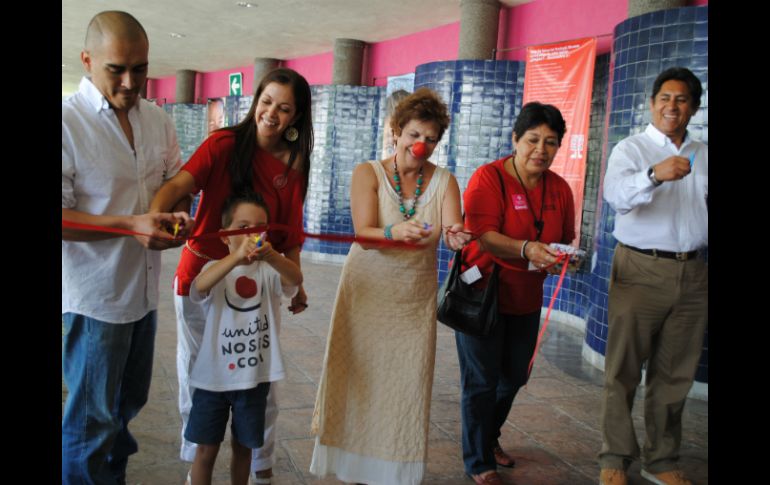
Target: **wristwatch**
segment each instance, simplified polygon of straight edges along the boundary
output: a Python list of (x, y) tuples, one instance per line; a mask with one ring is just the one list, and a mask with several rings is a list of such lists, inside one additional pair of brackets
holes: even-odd
[(653, 184), (654, 186), (658, 186), (662, 184), (662, 181), (657, 180), (654, 173), (654, 168), (650, 167), (647, 172), (647, 175), (650, 180)]

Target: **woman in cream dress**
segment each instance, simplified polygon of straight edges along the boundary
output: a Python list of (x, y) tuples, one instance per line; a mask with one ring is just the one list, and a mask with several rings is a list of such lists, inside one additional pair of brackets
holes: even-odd
[(449, 248), (459, 251), (471, 237), (463, 231), (459, 188), (454, 175), (428, 161), (449, 123), (446, 106), (434, 91), (423, 87), (400, 102), (391, 118), (396, 154), (383, 160), (360, 163), (353, 172), (351, 187), (352, 219), (357, 236), (405, 241), (420, 246), (414, 249), (378, 249), (354, 242), (344, 265), (332, 315), (323, 369), (314, 411), (312, 429), (316, 439), (310, 471), (318, 476), (333, 475), (345, 482), (391, 485), (420, 483), (425, 470), (436, 339), (437, 246), (442, 235)]

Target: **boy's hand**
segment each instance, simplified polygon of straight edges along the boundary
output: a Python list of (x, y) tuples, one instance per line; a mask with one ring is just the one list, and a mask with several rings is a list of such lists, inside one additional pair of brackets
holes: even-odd
[(247, 258), (249, 263), (256, 261), (261, 261), (265, 260), (269, 261), (276, 253), (271, 244), (264, 238), (260, 240), (261, 245), (257, 245), (253, 237), (249, 237), (249, 241), (251, 241), (252, 245), (252, 250), (248, 254)]
[(253, 252), (257, 249), (257, 244), (253, 236), (249, 234), (242, 239), (241, 243), (238, 247), (234, 253), (238, 260), (239, 264), (250, 264), (254, 261), (251, 256)]

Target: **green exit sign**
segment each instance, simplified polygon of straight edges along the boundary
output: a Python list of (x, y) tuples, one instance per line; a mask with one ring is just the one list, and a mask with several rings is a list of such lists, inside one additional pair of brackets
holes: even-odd
[(229, 95), (238, 95), (238, 96), (242, 95), (242, 73), (230, 73), (229, 76)]

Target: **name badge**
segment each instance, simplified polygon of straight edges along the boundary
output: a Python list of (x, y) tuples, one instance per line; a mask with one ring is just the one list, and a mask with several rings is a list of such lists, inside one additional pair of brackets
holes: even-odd
[(521, 194), (514, 194), (512, 195), (514, 210), (527, 210), (528, 208), (527, 201), (525, 196)]

